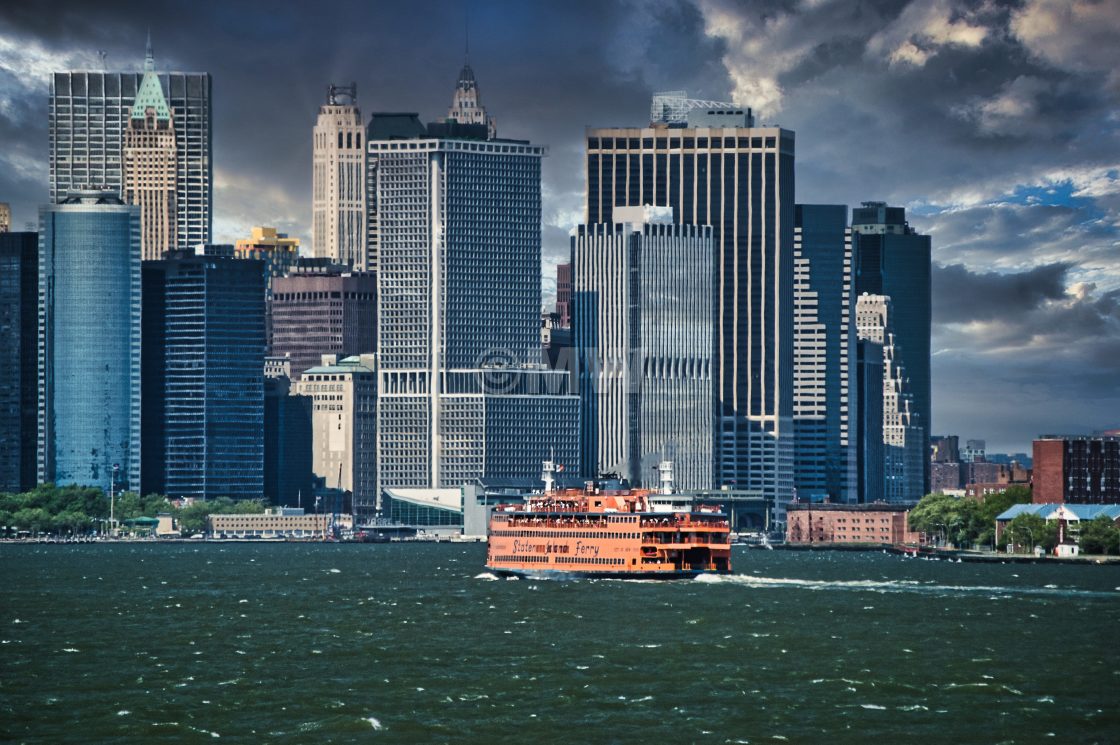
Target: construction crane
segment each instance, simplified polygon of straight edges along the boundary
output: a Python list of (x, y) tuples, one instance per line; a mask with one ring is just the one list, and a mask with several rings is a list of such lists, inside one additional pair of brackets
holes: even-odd
[(688, 112), (695, 109), (717, 109), (721, 110), (736, 109), (743, 109), (732, 102), (726, 102), (692, 99), (688, 98), (686, 90), (654, 92), (651, 105), (650, 120), (654, 123), (687, 123)]

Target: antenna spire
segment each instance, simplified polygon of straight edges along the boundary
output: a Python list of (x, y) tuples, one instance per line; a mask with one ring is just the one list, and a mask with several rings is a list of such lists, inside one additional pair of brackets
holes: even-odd
[(465, 58), (467, 63), (469, 64), (469, 56), (470, 52), (469, 43), (469, 2), (464, 5), (465, 9), (464, 24), (465, 46)]
[(152, 46), (150, 28), (149, 26), (147, 33), (146, 51), (144, 69), (148, 71), (154, 70), (154, 56)]

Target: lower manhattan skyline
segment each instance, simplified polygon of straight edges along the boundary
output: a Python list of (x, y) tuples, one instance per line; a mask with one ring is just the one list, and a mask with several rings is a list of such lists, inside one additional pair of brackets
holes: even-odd
[[(642, 125), (655, 91), (681, 89), (692, 97), (751, 106), (760, 125), (777, 124), (797, 132), (797, 203), (857, 205), (867, 199), (905, 206), (912, 226), (933, 239), (932, 432), (987, 439), (989, 452), (1026, 452), (1033, 437), (1050, 432), (1084, 433), (1116, 427), (1120, 401), (1120, 137), (1116, 108), (1120, 93), (1120, 11), (1110, 2), (1035, 0), (1014, 4), (954, 2), (766, 3), (698, 2), (562, 3), (471, 2), (469, 57), (486, 106), (499, 121), (502, 135), (545, 145), (542, 204), (544, 295), (550, 305), (556, 264), (567, 259), (569, 230), (584, 221), (584, 128)], [(464, 3), (441, 1), (423, 9), (343, 3), (313, 16), (296, 5), (204, 6), (189, 14), (173, 3), (108, 3), (91, 16), (80, 3), (48, 2), (0, 13), (0, 193), (12, 204), (14, 229), (35, 221), (38, 205), (47, 202), (46, 96), (51, 72), (89, 69), (142, 70), (144, 37), (150, 27), (160, 70), (209, 72), (213, 77), (213, 242), (232, 243), (255, 225), (273, 225), (309, 246), (311, 233), (311, 129), (328, 83), (357, 82), (364, 120), (378, 111), (416, 111), (426, 121), (446, 114), (464, 54)]]

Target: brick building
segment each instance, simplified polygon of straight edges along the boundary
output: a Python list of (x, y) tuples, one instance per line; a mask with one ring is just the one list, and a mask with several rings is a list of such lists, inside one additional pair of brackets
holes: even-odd
[(1033, 446), (1033, 502), (1037, 504), (1052, 503), (1111, 504), (1120, 502), (1120, 436), (1111, 435), (1089, 436), (1059, 436), (1047, 435), (1035, 440)]
[(920, 544), (920, 534), (909, 530), (907, 522), (909, 506), (884, 503), (850, 504), (790, 503), (787, 507), (786, 542), (793, 544), (864, 544), (887, 545)]

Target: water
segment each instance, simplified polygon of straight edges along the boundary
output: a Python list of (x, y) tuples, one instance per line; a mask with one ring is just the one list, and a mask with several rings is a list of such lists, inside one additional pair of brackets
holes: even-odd
[(1043, 741), (1120, 742), (1120, 566), (979, 565), (915, 560), (881, 554), (735, 551), (736, 576), (672, 582), (498, 580), (484, 573), (482, 545), (144, 545), (0, 546), (0, 738), (29, 742), (169, 741), (386, 742), (709, 742), (912, 741), (1029, 743)]

